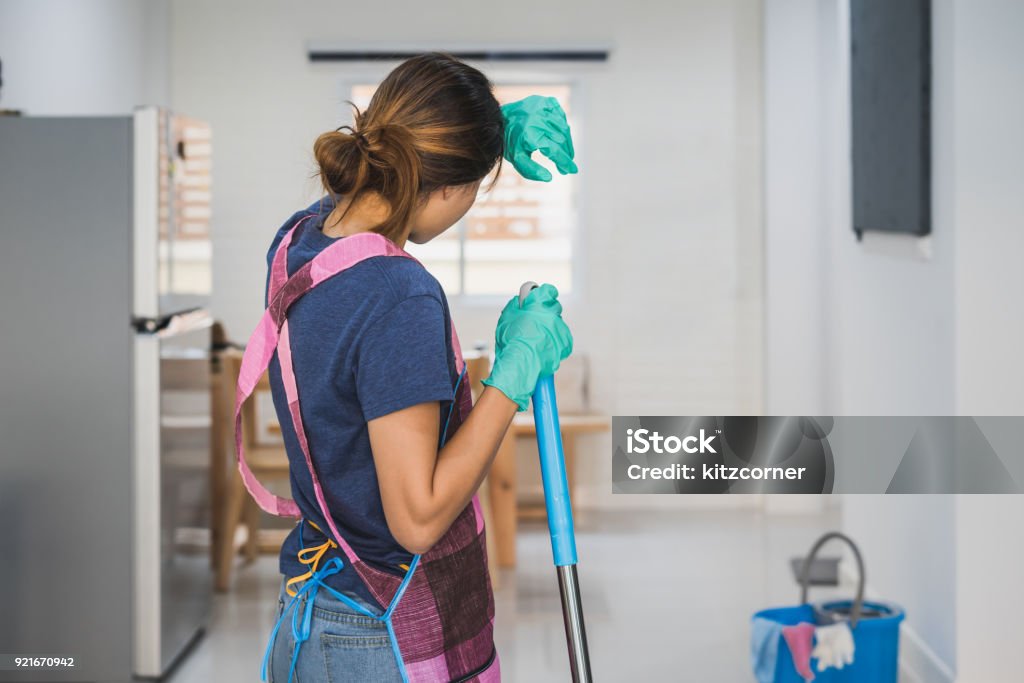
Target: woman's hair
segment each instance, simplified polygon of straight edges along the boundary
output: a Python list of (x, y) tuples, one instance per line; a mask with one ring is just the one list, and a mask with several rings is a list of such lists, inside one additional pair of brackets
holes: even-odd
[(500, 165), (504, 149), (504, 119), (490, 82), (480, 71), (447, 54), (434, 52), (410, 58), (391, 71), (377, 89), (366, 110), (362, 112), (350, 102), (355, 111), (354, 124), (320, 135), (314, 144), (314, 153), (324, 188), (336, 198), (340, 195), (351, 196), (353, 202), (366, 192), (378, 192), (390, 207), (389, 217), (373, 230), (393, 240), (402, 233), (420, 199), (438, 188), (472, 183), (484, 178), (496, 164)]

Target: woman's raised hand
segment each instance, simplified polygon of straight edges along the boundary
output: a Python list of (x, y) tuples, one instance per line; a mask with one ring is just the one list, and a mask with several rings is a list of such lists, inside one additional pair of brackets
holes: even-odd
[(574, 161), (574, 148), (566, 116), (556, 98), (532, 95), (521, 100), (501, 106), (505, 121), (505, 145), (504, 158), (510, 162), (525, 179), (547, 182), (552, 179), (551, 173), (531, 158), (533, 152), (538, 150), (552, 161), (562, 175), (576, 173), (578, 169)]

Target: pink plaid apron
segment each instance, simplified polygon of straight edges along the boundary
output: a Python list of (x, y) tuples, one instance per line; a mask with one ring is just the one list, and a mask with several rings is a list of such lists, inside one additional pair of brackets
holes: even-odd
[[(235, 405), (235, 438), (238, 467), (247, 489), (262, 509), (276, 516), (303, 517), (295, 501), (274, 495), (257, 480), (247, 464), (242, 446), (241, 409), (277, 352), (293, 426), (312, 480), (318, 505), (331, 530), (327, 536), (337, 544), (351, 567), (386, 611), (378, 616), (322, 582), (325, 577), (342, 569), (343, 562), (336, 557), (315, 572), (289, 604), (308, 591), (306, 618), (297, 633), (292, 670), (304, 635), (308, 637), (313, 598), (321, 586), (353, 608), (385, 623), (404, 681), (489, 683), (500, 680), (500, 668), (493, 642), (494, 601), (487, 568), (483, 515), (476, 495), (430, 552), (415, 556), (403, 578), (364, 564), (338, 531), (327, 507), (304, 430), (290, 348), (287, 312), (292, 304), (320, 283), (369, 258), (380, 256), (414, 258), (391, 241), (376, 233), (362, 233), (340, 239), (315, 256), (292, 275), (287, 275), (287, 251), (308, 216), (299, 220), (282, 239), (272, 260), (268, 293), (270, 303), (246, 346), (239, 376)], [(470, 388), (464, 379), (465, 365), (453, 323), (451, 335), (459, 378), (454, 387), (455, 397), (442, 438), (455, 431), (472, 408)], [(267, 676), (265, 656), (263, 678)], [(280, 620), (270, 639), (275, 637)]]

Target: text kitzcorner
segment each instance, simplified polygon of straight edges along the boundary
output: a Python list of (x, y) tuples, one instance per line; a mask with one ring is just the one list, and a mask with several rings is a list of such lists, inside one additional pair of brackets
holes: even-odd
[(707, 481), (718, 480), (801, 480), (807, 468), (803, 467), (732, 467), (721, 464), (702, 464), (699, 470), (695, 465), (674, 464), (666, 467), (646, 467), (638, 465), (630, 465), (627, 470), (627, 476), (634, 480), (652, 479), (693, 480), (699, 479)]

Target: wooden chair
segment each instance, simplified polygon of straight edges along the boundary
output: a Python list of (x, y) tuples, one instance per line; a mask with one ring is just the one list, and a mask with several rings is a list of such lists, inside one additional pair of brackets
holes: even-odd
[[(493, 588), (498, 589), (500, 582), (500, 549), (508, 544), (506, 530), (507, 524), (502, 524), (504, 520), (495, 518), (493, 501), (495, 489), (501, 486), (500, 470), (503, 465), (496, 460), (491, 472), (484, 480), (480, 487), (478, 494), (484, 516), (489, 571)], [(482, 380), (486, 378), (490, 370), (490, 358), (483, 354), (465, 358), (468, 379), (470, 382), (474, 403), (478, 398), (483, 389)], [(498, 496), (504, 497), (506, 492), (499, 489)], [(500, 472), (497, 479), (494, 474), (496, 468)], [(514, 534), (510, 541), (514, 547)]]
[[(215, 586), (221, 592), (229, 590), (235, 557), (239, 548), (236, 531), (243, 523), (247, 530), (244, 545), (245, 557), (250, 562), (256, 559), (260, 551), (260, 523), (262, 511), (246, 489), (238, 469), (234, 454), (234, 397), (243, 354), (236, 350), (227, 350), (220, 355), (221, 366), (220, 407), (222, 411), (219, 421), (221, 432), (218, 438), (230, 444), (227, 450), (231, 473), (226, 476), (219, 514)], [(265, 372), (252, 395), (242, 407), (242, 439), (247, 461), (254, 475), (262, 481), (289, 477), (289, 462), (283, 442), (269, 445), (257, 439), (256, 418), (256, 407), (258, 396), (271, 390), (268, 377)], [(272, 543), (267, 548), (273, 550)]]

